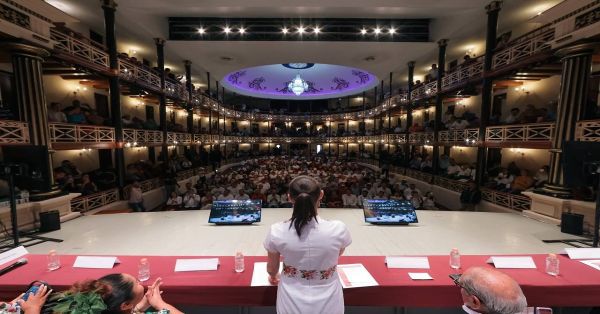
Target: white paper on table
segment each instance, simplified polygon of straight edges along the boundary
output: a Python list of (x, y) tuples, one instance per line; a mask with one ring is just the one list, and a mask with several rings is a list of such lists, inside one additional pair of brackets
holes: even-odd
[(409, 272), (408, 274), (411, 279), (414, 280), (433, 280), (433, 276), (432, 278), (428, 273), (411, 273)]
[(219, 262), (219, 258), (210, 258), (206, 259), (176, 259), (175, 272), (198, 271), (213, 271), (218, 269)]
[[(251, 282), (251, 286), (272, 286), (269, 282), (268, 277), (269, 279), (269, 276), (267, 272), (267, 262), (255, 262), (253, 270), (253, 273)], [(279, 269), (281, 273), (283, 263), (280, 262), (280, 263)]]
[(584, 260), (586, 261), (581, 261), (581, 263), (585, 264), (598, 270), (600, 270), (600, 260)]
[(13, 260), (15, 260), (25, 255), (30, 254), (24, 246), (19, 246), (19, 247), (12, 249), (1, 254), (0, 255), (0, 265), (2, 265), (9, 262)]
[(75, 261), (73, 265), (74, 268), (82, 268), (105, 269), (112, 269), (116, 263), (119, 263), (119, 260), (115, 257), (90, 256), (78, 256)]
[(378, 283), (376, 281), (364, 266), (363, 264), (345, 264), (341, 265), (337, 265), (337, 269), (340, 279), (343, 288), (354, 288), (359, 287), (378, 286)]
[(568, 255), (570, 259), (600, 259), (600, 248), (566, 248), (559, 253)]
[(498, 257), (492, 256), (485, 262), (493, 264), (495, 268), (512, 269), (535, 269), (537, 268), (531, 256), (526, 256), (504, 257)]
[(421, 269), (429, 269), (430, 265), (427, 257), (409, 257), (391, 256), (387, 256), (386, 259), (386, 263), (388, 268), (400, 268)]

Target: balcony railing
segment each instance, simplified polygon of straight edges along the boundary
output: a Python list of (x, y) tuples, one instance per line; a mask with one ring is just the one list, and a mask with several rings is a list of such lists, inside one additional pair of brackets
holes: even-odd
[(119, 200), (119, 194), (117, 188), (109, 190), (103, 191), (89, 195), (83, 196), (78, 197), (71, 200), (71, 208), (73, 211), (84, 212), (104, 206), (110, 204)]
[(457, 69), (447, 73), (442, 79), (442, 90), (446, 90), (471, 80), (474, 79), (478, 79), (482, 78), (483, 70), (483, 57), (478, 57), (473, 63), (466, 66), (459, 66)]
[(459, 145), (476, 145), (479, 141), (479, 129), (466, 129), (462, 130), (448, 130), (439, 132), (439, 143), (445, 143)]
[(532, 124), (497, 126), (486, 128), (486, 142), (537, 142), (552, 141), (554, 130), (554, 123), (534, 123)]
[(586, 121), (580, 121), (577, 123), (576, 130), (575, 138), (577, 141), (596, 142), (600, 142), (600, 120), (588, 120)]
[(469, 187), (469, 183), (450, 179), (443, 177), (439, 176), (435, 176), (434, 179), (434, 184), (441, 187), (460, 193)]
[(0, 144), (27, 144), (30, 142), (29, 135), (28, 127), (28, 123), (23, 122), (19, 121), (7, 120), (0, 120)]
[(168, 132), (167, 135), (167, 143), (170, 144), (179, 145), (183, 145), (192, 144), (192, 134), (188, 133)]
[(123, 59), (119, 59), (119, 76), (123, 79), (140, 84), (151, 89), (155, 91), (161, 91), (160, 76), (151, 70)]
[(412, 178), (425, 182), (430, 183), (432, 182), (434, 176), (431, 174), (416, 170), (412, 169), (406, 168), (404, 174), (405, 175)]
[(414, 133), (410, 133), (409, 136), (409, 143), (414, 144), (431, 144), (432, 146), (434, 139), (434, 133), (432, 132), (418, 132)]
[(482, 199), (503, 207), (506, 207), (515, 210), (521, 211), (525, 210), (529, 210), (531, 205), (531, 199), (527, 196), (511, 194), (488, 189), (481, 189)]
[(516, 40), (511, 42), (508, 47), (494, 54), (492, 64), (492, 68), (493, 70), (516, 63), (550, 48), (550, 43), (554, 38), (555, 33), (554, 29), (548, 26), (539, 29)]
[(162, 131), (154, 130), (148, 130), (134, 129), (124, 128), (123, 131), (123, 136), (124, 142), (134, 145), (140, 145), (147, 144), (145, 145), (156, 144), (162, 144), (163, 140), (163, 136)]
[(167, 96), (183, 100), (188, 100), (188, 95), (186, 90), (183, 84), (169, 81), (165, 81), (165, 92)]
[(109, 60), (109, 56), (107, 52), (95, 46), (89, 42), (85, 42), (74, 38), (55, 29), (51, 29), (50, 34), (51, 39), (56, 42), (54, 48), (61, 52), (82, 60), (108, 69), (110, 67)]
[(402, 144), (406, 143), (406, 134), (392, 134), (388, 135), (388, 142), (391, 143), (402, 143)]
[(51, 142), (58, 143), (107, 143), (115, 141), (115, 128), (109, 127), (75, 124), (55, 123), (49, 123), (50, 134)]

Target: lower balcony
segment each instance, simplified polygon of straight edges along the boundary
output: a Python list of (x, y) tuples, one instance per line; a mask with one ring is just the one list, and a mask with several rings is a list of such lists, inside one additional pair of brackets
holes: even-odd
[(551, 144), (554, 133), (555, 123), (531, 123), (533, 124), (509, 125), (487, 127), (485, 138), (486, 146), (493, 147), (514, 147), (516, 146), (524, 148), (551, 148)]
[(115, 129), (111, 127), (78, 124), (56, 123), (49, 123), (50, 138), (53, 149), (74, 149), (81, 148), (83, 143), (88, 148), (113, 148), (115, 143)]
[(473, 128), (474, 129), (454, 130), (439, 131), (439, 139), (438, 144), (443, 144), (459, 146), (475, 146), (479, 143), (480, 139), (479, 134), (479, 129)]
[(600, 120), (587, 120), (583, 121), (580, 121), (577, 123), (575, 137), (576, 141), (593, 142), (600, 142)]
[(72, 211), (85, 212), (119, 201), (119, 194), (117, 188), (112, 189), (88, 195), (82, 196), (77, 197), (71, 200), (71, 207)]
[(0, 145), (30, 144), (29, 136), (28, 123), (19, 121), (7, 120), (0, 120)]
[(163, 135), (162, 131), (156, 130), (152, 130), (134, 129), (125, 128), (123, 131), (123, 139), (125, 143), (125, 146), (144, 146), (161, 145), (163, 141)]

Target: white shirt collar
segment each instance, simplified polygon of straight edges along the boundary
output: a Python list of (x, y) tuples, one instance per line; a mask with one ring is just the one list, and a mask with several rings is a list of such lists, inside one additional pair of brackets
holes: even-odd
[(466, 313), (471, 314), (482, 314), (480, 313), (475, 311), (469, 308), (467, 305), (463, 304), (462, 308)]

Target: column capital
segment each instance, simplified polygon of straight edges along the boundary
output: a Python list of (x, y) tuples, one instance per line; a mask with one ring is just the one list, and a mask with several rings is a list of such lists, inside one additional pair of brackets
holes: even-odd
[(559, 49), (556, 53), (556, 55), (562, 58), (570, 58), (583, 55), (589, 55), (593, 54), (595, 50), (600, 48), (600, 42), (586, 42), (578, 44)]
[(189, 60), (184, 60), (184, 65), (187, 66), (191, 66), (192, 64), (193, 63)]
[(118, 6), (115, 0), (100, 0), (103, 9), (109, 9), (116, 10), (117, 6)]
[(42, 59), (50, 56), (50, 53), (46, 49), (31, 45), (17, 42), (8, 42), (4, 43), (0, 43), (0, 47), (3, 48), (2, 50), (8, 51), (10, 55), (16, 55), (27, 56), (33, 58)]
[(164, 46), (165, 42), (166, 42), (164, 38), (162, 38), (156, 37), (158, 38), (154, 38), (154, 41), (157, 46)]
[(409, 68), (413, 67), (414, 69), (415, 65), (415, 61), (409, 61), (407, 64)]
[(438, 39), (438, 43), (437, 41), (439, 47), (443, 47), (447, 46), (447, 45), (449, 41), (449, 39), (440, 39), (439, 41)]
[(502, 6), (502, 1), (500, 0), (495, 0), (491, 2), (485, 7), (486, 11), (488, 14), (500, 10)]

